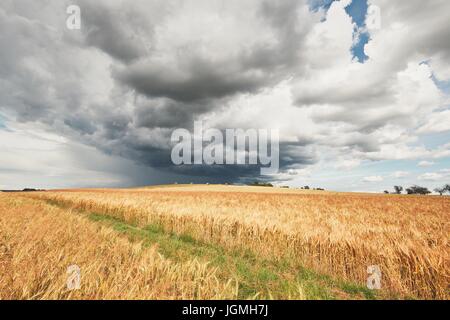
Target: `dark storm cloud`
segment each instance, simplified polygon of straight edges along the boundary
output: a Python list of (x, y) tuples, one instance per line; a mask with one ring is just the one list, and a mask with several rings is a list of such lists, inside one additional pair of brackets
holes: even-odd
[(208, 104), (196, 103), (184, 103), (165, 98), (158, 98), (147, 101), (142, 104), (138, 104), (135, 113), (135, 125), (139, 127), (156, 128), (154, 127), (175, 128), (182, 127), (184, 128), (191, 127), (194, 121), (194, 117), (198, 114), (209, 110), (210, 106)]
[[(302, 4), (298, 1), (287, 1), (276, 4), (266, 1), (259, 4), (256, 10), (263, 24), (271, 26), (276, 38), (275, 42), (267, 44), (256, 43), (252, 46), (229, 48), (232, 53), (226, 54), (219, 58), (193, 46), (182, 47), (179, 55), (173, 62), (163, 63), (151, 57), (114, 69), (113, 76), (118, 82), (146, 97), (143, 103), (137, 103), (134, 115), (136, 127), (155, 128), (192, 128), (194, 120), (217, 109), (226, 106), (228, 100), (240, 94), (250, 94), (271, 86), (290, 75), (300, 62), (298, 55), (302, 42), (309, 29), (308, 24), (301, 28), (303, 21), (299, 21), (297, 10)], [(132, 143), (132, 150), (124, 152), (149, 165), (165, 168), (188, 175), (218, 177), (224, 181), (235, 180), (239, 178), (259, 176), (259, 167), (251, 166), (189, 166), (173, 167), (170, 158), (170, 149), (150, 147), (144, 143), (137, 146)], [(305, 155), (295, 149), (282, 146), (282, 151), (288, 154), (281, 162), (282, 167), (314, 163), (315, 159)]]
[[(259, 176), (260, 167), (256, 166), (189, 166), (173, 167), (170, 156), (171, 149), (170, 134), (174, 128), (192, 129), (194, 120), (226, 107), (230, 99), (242, 94), (251, 94), (272, 86), (289, 76), (301, 67), (301, 51), (304, 40), (310, 28), (309, 22), (300, 20), (297, 11), (303, 3), (291, 0), (275, 3), (268, 1), (260, 2), (253, 8), (257, 23), (268, 27), (273, 34), (273, 42), (238, 43), (232, 48), (224, 48), (220, 54), (209, 48), (210, 43), (205, 41), (200, 49), (194, 40), (198, 35), (193, 35), (192, 45), (179, 45), (174, 39), (174, 51), (165, 52), (169, 59), (161, 59), (154, 33), (153, 19), (148, 19), (147, 14), (137, 6), (105, 2), (77, 1), (82, 9), (82, 21), (81, 40), (71, 45), (80, 47), (95, 48), (111, 58), (111, 76), (117, 91), (105, 104), (92, 103), (86, 93), (90, 88), (82, 88), (83, 79), (90, 80), (77, 72), (77, 64), (68, 64), (57, 55), (55, 61), (47, 61), (46, 55), (53, 56), (66, 44), (55, 42), (54, 36), (50, 30), (37, 28), (30, 19), (13, 19), (2, 16), (7, 23), (12, 38), (18, 38), (16, 51), (4, 50), (2, 55), (10, 55), (4, 60), (17, 63), (9, 72), (17, 76), (4, 75), (12, 86), (22, 88), (23, 92), (16, 95), (5, 94), (21, 119), (27, 121), (39, 121), (59, 124), (59, 130), (107, 153), (129, 158), (139, 163), (171, 172), (194, 176), (211, 177), (224, 181), (228, 181)], [(280, 147), (280, 169), (296, 168), (315, 163), (316, 157), (303, 146), (290, 143), (282, 143)], [(24, 68), (18, 61), (31, 53), (38, 65)], [(127, 94), (127, 90), (133, 92), (134, 98), (133, 102), (117, 99)], [(44, 75), (28, 76), (41, 69), (50, 69), (51, 76)], [(250, 128), (253, 119), (247, 119), (247, 123)], [(145, 43), (150, 43), (151, 51), (146, 47)], [(5, 70), (8, 64), (1, 64)]]
[(145, 37), (150, 40), (153, 32), (150, 26), (143, 20), (139, 20), (140, 14), (131, 7), (123, 5), (114, 9), (110, 8), (105, 2), (77, 1), (83, 11), (83, 26), (82, 31), (85, 36), (85, 44), (98, 48), (116, 59), (125, 63), (129, 63), (147, 54), (148, 53), (141, 37), (140, 30), (145, 30)]
[(46, 93), (47, 88), (47, 84), (39, 81), (31, 75), (27, 69), (23, 64), (22, 57), (30, 50), (34, 50), (39, 51), (39, 47), (45, 44), (48, 39), (45, 35), (46, 31), (43, 25), (24, 19), (19, 16), (11, 14), (3, 8), (0, 8), (0, 48), (0, 77), (1, 81), (0, 88), (0, 106), (7, 108), (14, 109), (20, 119), (24, 121), (30, 121), (44, 117), (51, 108), (53, 103)]
[(294, 143), (280, 142), (280, 166), (281, 170), (302, 168), (302, 167), (316, 163), (318, 161), (317, 156), (314, 151), (307, 147), (309, 146), (304, 146)]
[(216, 99), (243, 93), (253, 93), (260, 89), (270, 86), (287, 77), (300, 63), (298, 54), (309, 28), (306, 22), (304, 28), (301, 27), (303, 22), (299, 20), (297, 10), (302, 2), (290, 0), (275, 4), (269, 1), (261, 2), (256, 12), (260, 14), (260, 18), (263, 23), (271, 25), (276, 38), (275, 42), (268, 44), (257, 43), (250, 47), (246, 45), (241, 48), (224, 48), (225, 50), (236, 51), (219, 59), (213, 55), (209, 56), (195, 47), (189, 46), (180, 48), (180, 52), (175, 61), (165, 63), (152, 59), (145, 61), (140, 61), (131, 65), (116, 69), (114, 76), (118, 81), (149, 97), (166, 97), (175, 101), (188, 102), (195, 102), (207, 99)]
[[(63, 134), (101, 150), (106, 154), (119, 155), (144, 165), (179, 174), (224, 182), (259, 176), (260, 167), (256, 166), (189, 166), (173, 167), (170, 156), (171, 149), (170, 136), (174, 128), (192, 129), (194, 120), (226, 107), (230, 100), (241, 94), (251, 94), (272, 86), (289, 75), (285, 71), (295, 68), (301, 41), (309, 27), (298, 28), (296, 10), (301, 4), (297, 1), (287, 1), (282, 4), (274, 5), (267, 1), (254, 6), (255, 22), (270, 26), (276, 40), (269, 43), (237, 43), (235, 48), (225, 48), (219, 57), (210, 49), (208, 40), (204, 42), (202, 51), (195, 44), (195, 34), (191, 44), (178, 47), (179, 52), (166, 52), (170, 60), (160, 60), (153, 22), (157, 20), (157, 12), (150, 17), (148, 11), (143, 10), (142, 2), (134, 5), (103, 1), (96, 2), (80, 0), (76, 2), (82, 9), (82, 29), (76, 33), (64, 29), (64, 20), (58, 19), (59, 26), (44, 27), (46, 22), (55, 21), (36, 5), (34, 12), (25, 6), (9, 4), (8, 9), (17, 11), (12, 15), (0, 10), (0, 25), (3, 31), (0, 36), (1, 52), (0, 72), (5, 83), (0, 90), (2, 94), (1, 103), (21, 121), (33, 121), (45, 123)], [(110, 68), (114, 87), (111, 91), (109, 101), (91, 102), (92, 98), (101, 95), (88, 85), (92, 76), (81, 73), (87, 62), (76, 58), (77, 52), (93, 48), (111, 57)], [(312, 159), (283, 146), (288, 156), (282, 158), (282, 166), (289, 166), (312, 163)], [(168, 8), (161, 11), (171, 13), (171, 4), (160, 3)], [(66, 4), (59, 3), (59, 10), (64, 13)], [(63, 33), (62, 39), (55, 31)], [(126, 98), (131, 93), (133, 100)]]
[(140, 93), (150, 97), (166, 97), (176, 101), (191, 102), (207, 99), (220, 98), (239, 93), (252, 92), (259, 88), (267, 84), (270, 79), (270, 74), (262, 74), (255, 71), (257, 70), (243, 70), (240, 64), (234, 65), (225, 65), (219, 66), (211, 61), (198, 57), (194, 57), (183, 63), (178, 69), (174, 69), (170, 66), (160, 66), (151, 64), (144, 66), (138, 64), (115, 74), (116, 78), (123, 83), (135, 89)]
[(85, 119), (84, 117), (71, 116), (63, 120), (64, 124), (68, 126), (74, 130), (82, 133), (83, 134), (93, 134), (96, 130), (96, 128), (89, 119)]
[[(256, 11), (264, 23), (271, 25), (277, 40), (273, 43), (233, 48), (233, 52), (220, 58), (199, 50), (194, 46), (183, 47), (181, 53), (172, 61), (161, 62), (151, 52), (142, 59), (124, 59), (123, 54), (114, 54), (109, 46), (97, 45), (111, 39), (106, 36), (95, 46), (127, 64), (114, 67), (112, 75), (118, 84), (135, 91), (140, 98), (136, 99), (133, 114), (132, 130), (140, 128), (156, 129), (191, 128), (195, 119), (225, 106), (230, 99), (240, 94), (255, 93), (278, 82), (290, 74), (285, 71), (294, 69), (299, 63), (298, 52), (308, 28), (300, 28), (296, 10), (301, 4), (297, 1), (287, 1), (282, 4), (272, 4), (267, 1), (260, 4)], [(146, 165), (178, 172), (187, 175), (217, 177), (226, 181), (259, 175), (259, 168), (252, 166), (188, 166), (174, 167), (171, 162), (168, 141), (171, 131), (166, 132), (163, 144), (156, 144), (144, 138), (137, 138), (128, 131), (120, 146), (115, 145), (116, 151)], [(315, 157), (306, 156), (293, 148), (282, 148), (289, 155), (282, 160), (282, 166), (289, 167), (295, 165), (315, 163)]]
[[(301, 52), (304, 45), (304, 40), (310, 31), (309, 21), (301, 21), (307, 17), (303, 16), (299, 17), (299, 10), (305, 9), (302, 2), (294, 0), (288, 0), (279, 2), (269, 1), (263, 1), (259, 10), (263, 19), (276, 30), (278, 43), (270, 51), (264, 50), (257, 52), (258, 54), (251, 55), (249, 60), (251, 64), (259, 63), (259, 65), (265, 65), (280, 66), (284, 67), (283, 72), (292, 73), (292, 68), (297, 69), (302, 66), (301, 56)], [(263, 57), (267, 59), (260, 59)]]

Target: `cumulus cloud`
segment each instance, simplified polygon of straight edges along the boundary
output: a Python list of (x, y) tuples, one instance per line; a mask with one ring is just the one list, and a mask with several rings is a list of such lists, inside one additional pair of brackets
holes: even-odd
[(406, 177), (410, 175), (410, 172), (404, 171), (397, 171), (392, 174), (392, 176), (395, 178), (402, 178)]
[(366, 176), (368, 177), (364, 177), (363, 180), (365, 182), (380, 182), (384, 180), (383, 177), (379, 176)]
[(450, 131), (450, 110), (444, 110), (446, 111), (432, 113), (429, 117), (427, 117), (426, 123), (421, 126), (418, 130), (419, 133), (431, 133), (446, 132)]
[(437, 172), (428, 172), (421, 175), (417, 178), (420, 180), (435, 181), (439, 181), (450, 178), (450, 169), (443, 169)]
[(429, 167), (434, 165), (435, 163), (433, 161), (429, 161), (423, 160), (424, 161), (420, 161), (418, 164), (419, 167)]

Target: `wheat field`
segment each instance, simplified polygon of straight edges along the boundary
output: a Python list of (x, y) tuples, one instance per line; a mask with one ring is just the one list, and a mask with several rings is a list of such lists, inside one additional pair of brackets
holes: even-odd
[[(97, 226), (74, 214), (69, 210), (63, 210), (32, 199), (0, 195), (0, 299), (229, 299), (235, 297), (235, 289), (232, 283), (221, 283), (216, 279), (215, 270), (194, 260), (181, 264), (177, 264), (165, 259), (157, 251), (157, 247), (145, 249), (139, 244), (131, 244), (106, 228)], [(68, 290), (66, 285), (67, 267), (75, 263), (82, 269), (82, 284), (79, 290)]]
[[(188, 237), (197, 243), (211, 244), (220, 248), (222, 256), (238, 250), (253, 253), (262, 261), (289, 261), (290, 268), (302, 267), (333, 278), (365, 286), (368, 266), (378, 264), (382, 273), (382, 290), (387, 297), (437, 299), (449, 299), (449, 233), (450, 197), (433, 197), (339, 193), (258, 187), (177, 185), (173, 186), (132, 189), (96, 189), (62, 190), (1, 196), (2, 202), (0, 209), (2, 251), (0, 261), (0, 288), (4, 298), (175, 298), (193, 298), (197, 299), (241, 297), (239, 282), (234, 273), (225, 274), (206, 261), (168, 259), (160, 253), (156, 244), (144, 250), (141, 244), (132, 243), (105, 227), (100, 227), (82, 217), (79, 213), (91, 213), (139, 228), (158, 226), (164, 233)], [(76, 293), (64, 291), (64, 280), (51, 283), (50, 278), (66, 277), (62, 269), (75, 254), (92, 273), (92, 281), (86, 279), (89, 287)], [(293, 283), (294, 291), (276, 296), (268, 290), (265, 294), (258, 292), (252, 297), (267, 298), (306, 298), (301, 283)], [(22, 279), (20, 268), (26, 265), (30, 270)], [(113, 270), (104, 266), (113, 263)], [(48, 268), (49, 274), (41, 273)]]

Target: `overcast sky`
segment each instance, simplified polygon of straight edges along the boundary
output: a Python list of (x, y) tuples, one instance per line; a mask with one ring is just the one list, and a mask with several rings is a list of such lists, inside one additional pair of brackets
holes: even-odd
[[(376, 191), (391, 190), (393, 185), (421, 185), (434, 188), (450, 181), (450, 0), (340, 0), (163, 0), (121, 1), (1, 0), (0, 5), (0, 189), (24, 188), (113, 187), (179, 182), (239, 182), (259, 178), (256, 168), (204, 166), (173, 167), (170, 157), (170, 135), (175, 128), (192, 128), (194, 120), (202, 120), (212, 128), (255, 128), (280, 129), (280, 173), (271, 179), (285, 185), (323, 187), (327, 189), (349, 191)], [(66, 27), (66, 7), (76, 3), (81, 9), (81, 30), (71, 30)], [(381, 18), (373, 23), (378, 7)]]

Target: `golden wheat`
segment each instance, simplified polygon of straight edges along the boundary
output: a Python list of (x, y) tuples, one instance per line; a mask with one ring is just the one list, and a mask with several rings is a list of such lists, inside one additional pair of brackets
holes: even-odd
[(364, 284), (367, 278), (367, 266), (380, 265), (383, 275), (382, 284), (385, 289), (406, 296), (410, 295), (425, 298), (448, 299), (449, 265), (449, 227), (450, 199), (446, 197), (400, 196), (287, 191), (271, 188), (251, 188), (226, 186), (176, 187), (122, 190), (79, 190), (36, 193), (34, 197), (61, 202), (78, 209), (99, 212), (144, 226), (151, 223), (161, 224), (166, 231), (179, 234), (186, 233), (201, 241), (217, 243), (226, 248), (243, 248), (251, 250), (261, 256), (271, 258), (288, 257), (319, 272)]
[[(17, 196), (0, 194), (0, 299), (227, 299), (236, 297), (235, 283), (230, 282), (219, 282), (213, 269), (194, 260), (179, 264), (166, 260), (158, 254), (156, 248), (145, 249), (139, 244), (130, 244), (127, 240), (120, 238), (112, 231), (104, 227), (100, 227), (67, 210), (63, 210), (40, 201)], [(77, 264), (81, 270), (81, 286), (79, 290), (68, 290), (66, 283), (68, 266)]]

